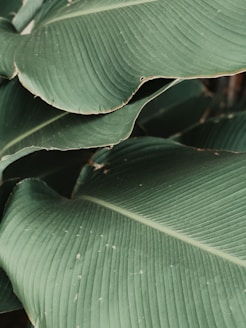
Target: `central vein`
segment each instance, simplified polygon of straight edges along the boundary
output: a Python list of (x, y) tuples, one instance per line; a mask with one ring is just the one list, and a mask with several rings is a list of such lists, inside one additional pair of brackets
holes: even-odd
[(135, 6), (143, 4), (155, 2), (160, 1), (158, 0), (134, 0), (122, 3), (113, 3), (109, 5), (101, 6), (97, 6), (87, 9), (83, 9), (72, 12), (65, 14), (49, 19), (42, 24), (43, 26), (47, 25), (60, 21), (72, 18), (84, 16), (99, 13), (109, 11), (122, 8), (127, 7)]
[(164, 233), (181, 241), (191, 245), (213, 255), (214, 255), (230, 262), (243, 267), (246, 267), (246, 261), (243, 260), (231, 254), (225, 252), (219, 249), (204, 243), (188, 236), (179, 231), (175, 230), (157, 222), (148, 219), (138, 214), (129, 211), (123, 208), (113, 204), (97, 198), (91, 196), (83, 195), (78, 198), (95, 203), (125, 216), (138, 222), (145, 225)]

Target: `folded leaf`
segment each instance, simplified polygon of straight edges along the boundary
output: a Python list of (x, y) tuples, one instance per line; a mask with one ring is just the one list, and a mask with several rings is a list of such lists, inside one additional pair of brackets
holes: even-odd
[(108, 112), (124, 106), (143, 82), (157, 77), (176, 78), (188, 78), (202, 76), (218, 76), (246, 70), (246, 28), (245, 24), (246, 8), (245, 0), (220, 0), (199, 2), (195, 0), (176, 1), (156, 0), (115, 0), (67, 1), (54, 0), (43, 2), (35, 27), (30, 35), (19, 35), (8, 26), (0, 25), (0, 73), (8, 77), (18, 75), (23, 85), (34, 94), (56, 107), (72, 112), (88, 114)]
[(26, 180), (17, 187), (6, 209), (0, 232), (0, 264), (9, 275), (16, 292), (34, 325), (41, 328), (93, 327), (160, 327), (205, 328), (210, 327), (243, 328), (246, 319), (245, 306), (246, 253), (244, 244), (246, 236), (245, 210), (246, 184), (242, 176), (245, 172), (246, 154), (237, 155), (228, 153), (199, 152), (179, 145), (173, 142), (155, 138), (144, 138), (124, 142), (110, 150), (101, 150), (92, 159), (91, 163), (83, 169), (72, 200), (68, 200), (60, 196), (40, 181)]

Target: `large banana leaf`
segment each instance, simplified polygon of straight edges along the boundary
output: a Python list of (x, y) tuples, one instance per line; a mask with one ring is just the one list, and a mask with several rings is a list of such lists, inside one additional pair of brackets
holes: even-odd
[(51, 149), (63, 150), (99, 147), (116, 144), (130, 136), (136, 119), (143, 106), (154, 97), (163, 92), (176, 83), (177, 81), (166, 84), (164, 79), (162, 83), (162, 88), (150, 95), (146, 94), (141, 98), (125, 106), (124, 109), (105, 115), (95, 115), (85, 116), (68, 113), (53, 108), (39, 99), (34, 97), (22, 87), (16, 79), (0, 87), (0, 172), (11, 163), (20, 158), (32, 152), (42, 149), (52, 150)]
[(6, 209), (0, 232), (0, 264), (8, 274), (16, 292), (36, 328), (94, 327), (137, 327), (208, 328), (212, 327), (235, 328), (244, 328), (246, 320), (246, 296), (245, 292), (246, 266), (245, 240), (246, 236), (245, 205), (246, 189), (245, 174), (246, 154), (240, 154), (201, 152), (181, 146), (173, 142), (154, 138), (144, 138), (124, 142), (110, 150), (103, 150), (93, 157), (91, 163), (83, 169), (72, 200), (65, 199), (38, 180), (26, 180), (17, 187)]
[(217, 76), (246, 70), (246, 5), (245, 0), (208, 0), (204, 1), (190, 0), (181, 1), (151, 0), (113, 0), (69, 1), (53, 0), (45, 1), (40, 10), (39, 19), (30, 35), (19, 35), (10, 23), (2, 20), (0, 24), (0, 74), (9, 77), (18, 75), (23, 85), (33, 93), (54, 106), (71, 112), (90, 113), (104, 113), (124, 106), (142, 83), (158, 76), (176, 78), (188, 78), (200, 76)]
[(245, 152), (246, 150), (246, 112), (236, 112), (210, 119), (202, 124), (198, 124), (189, 129), (175, 138), (177, 140), (180, 142), (194, 147), (211, 149), (228, 150), (232, 151)]
[[(86, 162), (89, 156), (88, 152), (84, 151), (70, 151), (66, 152), (50, 151), (51, 152), (40, 151), (25, 157), (15, 162), (7, 168), (3, 175), (5, 182), (0, 184), (0, 222), (1, 220), (5, 205), (9, 196), (17, 182), (24, 177), (40, 177), (61, 194), (69, 197), (80, 169)], [(12, 286), (4, 272), (0, 268), (0, 313), (12, 311), (23, 307), (13, 292)]]

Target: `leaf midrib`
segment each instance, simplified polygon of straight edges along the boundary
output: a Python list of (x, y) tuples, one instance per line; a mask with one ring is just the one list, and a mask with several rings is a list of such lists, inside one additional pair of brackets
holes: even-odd
[(55, 18), (47, 19), (43, 24), (41, 23), (42, 26), (46, 26), (56, 22), (72, 18), (84, 16), (113, 10), (122, 8), (126, 7), (130, 7), (143, 4), (155, 2), (160, 1), (158, 0), (133, 0), (125, 3), (121, 3), (113, 4), (105, 6), (101, 6), (85, 10), (80, 10), (66, 14), (60, 16)]
[(113, 204), (98, 198), (91, 196), (87, 195), (83, 195), (79, 197), (79, 198), (102, 206), (113, 211), (123, 215), (140, 223), (150, 227), (188, 244), (200, 249), (206, 252), (221, 258), (227, 261), (235, 264), (239, 266), (246, 267), (246, 261), (238, 258), (234, 256), (209, 245), (205, 244), (200, 241), (193, 239), (181, 232), (168, 227), (151, 220), (149, 220), (142, 216), (135, 213), (131, 212), (126, 209)]
[(6, 150), (10, 149), (13, 146), (17, 144), (25, 139), (31, 135), (44, 128), (58, 120), (69, 114), (68, 112), (65, 112), (46, 121), (38, 125), (24, 133), (15, 138), (8, 143), (1, 149), (0, 154), (0, 158), (5, 155)]

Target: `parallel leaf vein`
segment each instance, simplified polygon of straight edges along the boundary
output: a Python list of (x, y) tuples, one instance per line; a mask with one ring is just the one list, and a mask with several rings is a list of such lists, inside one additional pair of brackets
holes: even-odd
[(156, 2), (160, 0), (133, 0), (123, 3), (114, 3), (110, 5), (101, 6), (95, 7), (88, 9), (83, 9), (72, 12), (62, 15), (58, 17), (54, 17), (53, 19), (47, 20), (44, 24), (44, 25), (48, 25), (52, 23), (72, 18), (77, 17), (79, 17), (97, 13), (109, 11), (126, 7), (129, 7), (143, 4), (148, 3)]
[(69, 114), (69, 113), (66, 112), (54, 117), (36, 126), (24, 133), (15, 138), (5, 145), (1, 151), (0, 152), (0, 158), (3, 156), (6, 151), (7, 150), (16, 144), (20, 142), (36, 132), (44, 128), (58, 120)]
[(225, 252), (219, 249), (192, 238), (181, 232), (173, 229), (154, 221), (146, 219), (145, 217), (135, 213), (128, 211), (128, 210), (108, 202), (91, 196), (85, 195), (81, 195), (80, 199), (94, 203), (109, 209), (125, 216), (138, 222), (157, 230), (177, 239), (200, 249), (206, 252), (216, 256), (222, 258), (222, 259), (243, 267), (246, 267), (246, 261), (239, 258), (234, 255)]

